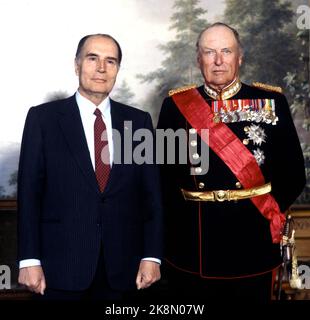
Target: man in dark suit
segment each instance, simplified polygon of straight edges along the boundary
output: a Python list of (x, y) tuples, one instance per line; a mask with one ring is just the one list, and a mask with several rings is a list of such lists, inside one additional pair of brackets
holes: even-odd
[[(165, 255), (169, 274), (168, 283), (172, 297), (176, 296), (228, 302), (232, 300), (261, 302), (270, 300), (271, 294), (272, 275), (281, 262), (279, 243), (285, 220), (285, 212), (301, 192), (305, 184), (305, 173), (303, 155), (287, 102), (283, 95), (270, 86), (249, 86), (239, 81), (239, 67), (242, 61), (242, 49), (237, 31), (222, 23), (217, 23), (203, 30), (197, 41), (197, 60), (206, 83), (198, 88), (181, 88), (172, 92), (170, 97), (164, 100), (157, 128), (178, 130), (182, 127), (188, 134), (189, 156), (187, 164), (161, 165), (165, 214)], [(208, 171), (196, 163), (199, 158), (201, 163), (209, 162)], [(203, 129), (208, 129), (208, 139), (201, 136)], [(209, 155), (203, 152), (209, 145)]]
[(76, 73), (79, 78), (79, 88), (75, 95), (69, 98), (44, 104), (30, 109), (26, 120), (21, 149), (18, 182), (18, 210), (19, 260), (20, 265), (19, 282), (48, 299), (121, 299), (124, 292), (132, 290), (135, 286), (139, 289), (147, 288), (160, 278), (160, 259), (162, 252), (162, 214), (159, 178), (156, 165), (148, 162), (128, 162), (128, 152), (132, 153), (138, 142), (132, 140), (128, 147), (128, 130), (144, 129), (153, 134), (150, 114), (117, 102), (109, 98), (118, 73), (122, 57), (121, 49), (117, 41), (108, 34), (87, 35), (80, 40), (76, 53), (75, 66)]

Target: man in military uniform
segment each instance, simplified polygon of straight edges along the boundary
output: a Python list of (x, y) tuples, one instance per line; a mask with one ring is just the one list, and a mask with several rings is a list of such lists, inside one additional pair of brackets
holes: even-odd
[[(172, 297), (194, 297), (224, 301), (238, 300), (265, 301), (271, 300), (272, 273), (281, 263), (279, 242), (285, 221), (285, 213), (302, 191), (305, 184), (304, 161), (299, 141), (286, 98), (274, 87), (259, 85), (249, 86), (239, 81), (239, 68), (242, 62), (242, 49), (237, 31), (224, 23), (215, 23), (201, 32), (197, 42), (197, 53), (198, 61), (205, 83), (196, 89), (191, 87), (176, 90), (164, 100), (159, 119), (158, 128), (176, 130), (183, 128), (187, 130), (189, 149), (197, 144), (202, 147), (206, 142), (209, 147), (209, 168), (207, 174), (197, 165), (193, 167), (190, 157), (197, 158), (197, 154), (189, 154), (188, 164), (161, 165), (166, 221), (166, 263), (168, 270), (168, 287)], [(200, 135), (202, 129), (209, 129), (209, 142)], [(192, 141), (192, 137), (197, 132), (197, 139)], [(196, 174), (190, 174), (192, 168)]]

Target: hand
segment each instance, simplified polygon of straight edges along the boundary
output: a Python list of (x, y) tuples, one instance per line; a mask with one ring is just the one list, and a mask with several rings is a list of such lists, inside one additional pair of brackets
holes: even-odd
[(23, 285), (27, 286), (27, 287), (30, 291), (44, 295), (44, 292), (46, 288), (46, 283), (42, 267), (40, 266), (32, 266), (30, 267), (20, 268), (19, 273), (18, 282)]
[(151, 261), (145, 260), (141, 260), (136, 280), (137, 290), (147, 288), (160, 279), (161, 276), (160, 271), (160, 266), (158, 263)]

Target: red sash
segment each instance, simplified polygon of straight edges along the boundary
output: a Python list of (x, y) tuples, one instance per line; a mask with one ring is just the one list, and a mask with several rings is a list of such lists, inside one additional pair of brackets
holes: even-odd
[[(213, 114), (210, 107), (200, 94), (197, 89), (192, 89), (173, 95), (172, 97), (177, 106), (186, 119), (198, 133), (200, 135), (202, 129), (209, 129), (209, 146), (224, 162), (234, 174), (244, 188), (251, 188), (265, 184), (265, 179), (253, 155), (230, 129), (223, 123), (215, 123), (213, 120)], [(285, 221), (285, 216), (281, 211), (276, 201), (271, 194), (266, 194), (251, 198), (251, 200), (264, 217), (270, 221), (270, 229), (273, 243), (280, 243), (282, 231)]]

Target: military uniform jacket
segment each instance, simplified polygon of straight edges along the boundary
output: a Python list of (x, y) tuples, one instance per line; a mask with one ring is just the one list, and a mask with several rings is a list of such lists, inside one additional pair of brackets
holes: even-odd
[[(279, 265), (281, 261), (279, 244), (273, 244), (270, 232), (269, 221), (263, 216), (249, 199), (235, 201), (215, 202), (202, 202), (186, 201), (181, 192), (181, 188), (193, 191), (203, 191), (237, 189), (236, 184), (238, 180), (221, 159), (210, 149), (209, 154), (209, 169), (207, 173), (202, 175), (190, 175), (191, 163), (183, 164), (161, 164), (161, 175), (164, 198), (166, 231), (165, 238), (165, 255), (167, 262), (180, 270), (196, 274), (202, 277), (235, 277), (253, 275), (269, 271)], [(275, 112), (278, 119), (275, 125), (263, 122), (239, 121), (226, 124), (241, 141), (245, 141), (246, 147), (253, 153), (259, 154), (258, 160), (266, 182), (271, 182), (272, 186), (271, 193), (279, 205), (281, 212), (285, 212), (300, 194), (305, 184), (305, 176), (304, 161), (298, 137), (292, 119), (286, 98), (278, 92), (268, 91), (243, 84), (240, 91), (229, 99), (274, 99), (275, 105)], [(175, 130), (183, 128), (189, 131), (191, 127), (179, 110), (170, 96), (164, 100), (159, 119), (158, 128)], [(248, 128), (253, 125), (257, 125), (264, 138), (260, 145), (248, 136)], [(210, 106), (213, 99), (208, 96), (202, 86), (197, 89)], [(198, 135), (197, 142), (199, 146), (204, 143)]]

